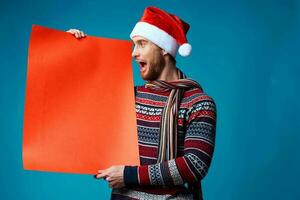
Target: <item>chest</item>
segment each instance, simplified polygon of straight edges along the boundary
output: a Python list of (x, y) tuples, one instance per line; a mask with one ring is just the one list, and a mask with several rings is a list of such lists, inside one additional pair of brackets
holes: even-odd
[[(153, 94), (142, 92), (137, 92), (136, 95), (136, 106), (135, 104), (137, 121), (138, 134), (139, 142), (144, 143), (148, 145), (153, 145), (157, 146), (159, 142), (160, 134), (160, 130), (161, 120), (168, 97), (167, 95)], [(179, 142), (185, 133), (186, 118), (187, 112), (187, 108), (180, 107), (178, 111), (177, 126)]]

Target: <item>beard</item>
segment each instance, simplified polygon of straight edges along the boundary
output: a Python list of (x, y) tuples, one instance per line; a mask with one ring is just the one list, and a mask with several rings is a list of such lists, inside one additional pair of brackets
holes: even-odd
[(159, 53), (158, 53), (154, 55), (152, 60), (148, 62), (148, 69), (146, 73), (145, 74), (141, 74), (142, 79), (149, 81), (153, 81), (158, 79), (164, 68), (165, 64), (165, 60), (163, 56)]

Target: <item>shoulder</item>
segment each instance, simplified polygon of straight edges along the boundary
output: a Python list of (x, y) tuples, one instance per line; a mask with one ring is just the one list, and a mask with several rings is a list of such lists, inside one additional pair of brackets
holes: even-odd
[(208, 123), (213, 123), (215, 126), (217, 113), (216, 106), (214, 99), (203, 91), (201, 88), (194, 88), (189, 90), (188, 90), (184, 93), (184, 97), (181, 105), (187, 109), (187, 115), (188, 123), (190, 123), (195, 120), (203, 120)]
[(134, 90), (137, 91), (144, 91), (146, 89), (145, 86), (146, 85), (136, 85), (135, 87), (134, 85)]
[(192, 108), (193, 107), (201, 105), (205, 105), (210, 107), (214, 107), (215, 109), (216, 105), (214, 99), (210, 96), (204, 92), (202, 88), (193, 88), (184, 92), (183, 98), (182, 100), (182, 104), (186, 104), (186, 107)]
[(146, 87), (143, 86), (135, 85), (134, 88), (135, 95), (141, 91), (142, 90), (144, 90), (142, 89)]

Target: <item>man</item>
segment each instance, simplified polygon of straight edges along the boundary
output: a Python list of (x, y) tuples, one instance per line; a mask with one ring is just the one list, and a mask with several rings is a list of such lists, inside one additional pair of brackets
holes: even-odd
[[(176, 66), (176, 54), (178, 49), (180, 55), (187, 56), (191, 51), (191, 45), (187, 44), (186, 34), (190, 26), (178, 17), (155, 7), (147, 7), (141, 19), (134, 28), (130, 36), (135, 46), (131, 56), (140, 64), (140, 75), (147, 83), (143, 86), (135, 87), (137, 125), (138, 132), (139, 148), (141, 166), (113, 166), (107, 169), (99, 170), (95, 178), (104, 178), (109, 184), (112, 189), (111, 199), (202, 199), (201, 180), (206, 174), (210, 165), (214, 149), (216, 122), (216, 108), (213, 99), (204, 93), (199, 84), (191, 79), (187, 79), (183, 73)], [(77, 39), (87, 36), (82, 32), (71, 28), (68, 32), (73, 33)]]

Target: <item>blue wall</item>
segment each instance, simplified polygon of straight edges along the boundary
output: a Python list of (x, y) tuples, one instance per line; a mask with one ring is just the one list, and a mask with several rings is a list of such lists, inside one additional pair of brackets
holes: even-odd
[[(300, 93), (300, 64), (299, 60), (300, 32), (300, 0), (271, 0), (185, 1), (181, 0), (163, 1), (138, 0), (86, 1), (61, 1), (57, 0), (39, 1), (21, 1), (13, 0), (0, 3), (0, 54), (1, 58), (0, 73), (0, 154), (0, 199), (44, 200), (61, 199), (108, 199), (110, 192), (106, 182), (97, 180), (87, 175), (78, 175), (24, 171), (22, 167), (22, 132), (28, 43), (32, 24), (36, 24), (62, 30), (73, 28), (81, 29), (90, 35), (114, 38), (127, 39), (132, 28), (141, 15), (145, 6), (155, 5), (178, 15), (190, 23), (191, 27), (188, 37), (193, 47), (192, 56), (185, 58), (178, 58), (178, 65), (186, 74), (199, 81), (207, 93), (216, 100), (218, 108), (218, 121), (216, 147), (212, 165), (203, 182), (205, 200), (251, 200), (269, 199), (276, 200), (286, 199), (293, 200), (300, 199), (299, 183), (300, 173), (300, 158), (299, 154), (300, 140)], [(142, 84), (137, 65), (133, 62), (135, 83)]]

